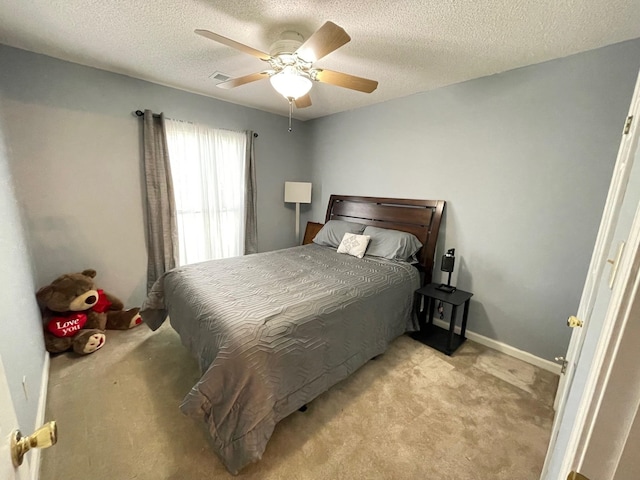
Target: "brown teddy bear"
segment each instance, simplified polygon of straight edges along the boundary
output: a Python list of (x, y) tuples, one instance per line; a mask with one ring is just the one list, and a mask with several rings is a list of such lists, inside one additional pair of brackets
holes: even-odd
[(104, 345), (106, 338), (104, 330), (109, 329), (123, 330), (132, 328), (142, 323), (138, 307), (125, 311), (122, 301), (110, 294), (96, 288), (93, 279), (97, 272), (91, 268), (79, 273), (64, 274), (47, 286), (42, 287), (35, 295), (43, 310), (45, 345), (49, 352), (58, 353), (70, 350), (82, 355), (93, 353)]

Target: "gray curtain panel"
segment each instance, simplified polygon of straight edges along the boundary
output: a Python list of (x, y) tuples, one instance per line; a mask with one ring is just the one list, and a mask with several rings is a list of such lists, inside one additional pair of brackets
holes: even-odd
[(254, 131), (246, 131), (247, 140), (246, 144), (245, 165), (245, 240), (244, 253), (247, 254), (257, 253), (258, 249), (257, 234), (257, 201), (256, 178), (255, 164), (254, 135)]
[(147, 292), (149, 292), (157, 279), (165, 272), (172, 269), (177, 265), (178, 253), (178, 242), (176, 212), (175, 203), (163, 114), (155, 115), (149, 110), (145, 110), (143, 121), (144, 163), (146, 186), (148, 267), (147, 272)]

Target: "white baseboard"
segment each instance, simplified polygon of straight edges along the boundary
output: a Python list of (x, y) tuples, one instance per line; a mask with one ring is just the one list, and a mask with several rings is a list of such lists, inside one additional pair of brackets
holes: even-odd
[[(36, 420), (33, 431), (41, 427), (45, 423), (46, 405), (50, 364), (50, 357), (49, 353), (45, 351), (45, 358), (44, 358), (42, 375)], [(30, 480), (39, 480), (40, 466), (40, 455), (41, 449), (37, 448), (31, 450), (30, 467)]]
[[(555, 374), (560, 375), (561, 371), (561, 366), (553, 362), (536, 356), (528, 352), (523, 351), (501, 342), (467, 330), (465, 335), (468, 339), (480, 344), (538, 367)], [(449, 329), (449, 322), (435, 318), (433, 319), (434, 324), (447, 330)], [(460, 335), (460, 326), (455, 326), (455, 332)]]

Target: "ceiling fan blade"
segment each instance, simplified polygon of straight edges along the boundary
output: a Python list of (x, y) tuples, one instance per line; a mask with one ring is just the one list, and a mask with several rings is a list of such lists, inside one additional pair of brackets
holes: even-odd
[(300, 97), (297, 99), (295, 101), (296, 108), (304, 108), (308, 107), (312, 105), (311, 98), (309, 94), (305, 94), (304, 96)]
[(315, 79), (320, 82), (334, 85), (359, 91), (366, 93), (371, 93), (377, 88), (378, 82), (376, 81), (339, 72), (324, 69), (322, 70), (316, 70)]
[(259, 72), (231, 79), (220, 83), (215, 86), (226, 89), (230, 89), (239, 86), (256, 81), (260, 80), (263, 78), (268, 78), (269, 74), (266, 72)]
[(272, 57), (268, 54), (220, 35), (209, 31), (200, 29), (196, 29), (195, 33), (202, 36), (233, 48), (266, 61)]
[(350, 37), (343, 28), (330, 21), (328, 21), (315, 32), (297, 49), (296, 53), (298, 57), (308, 62), (312, 63), (322, 58), (350, 41)]

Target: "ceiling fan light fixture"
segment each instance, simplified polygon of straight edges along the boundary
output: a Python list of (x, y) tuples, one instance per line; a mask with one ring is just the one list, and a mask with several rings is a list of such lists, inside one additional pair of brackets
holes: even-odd
[(312, 80), (293, 66), (286, 67), (280, 72), (271, 76), (270, 79), (271, 84), (275, 90), (287, 99), (292, 99), (294, 100), (307, 94), (310, 90), (312, 86)]

